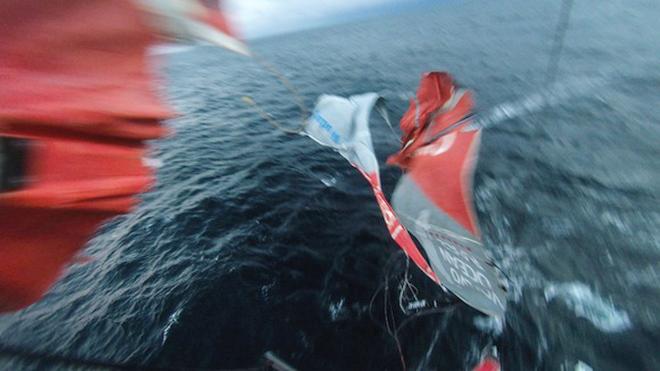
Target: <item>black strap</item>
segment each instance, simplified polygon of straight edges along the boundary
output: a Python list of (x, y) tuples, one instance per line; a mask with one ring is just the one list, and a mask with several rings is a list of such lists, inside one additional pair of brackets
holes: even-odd
[(26, 178), (25, 174), (26, 166), (26, 155), (29, 144), (28, 140), (14, 138), (0, 137), (0, 192), (14, 190), (21, 188), (25, 183)]

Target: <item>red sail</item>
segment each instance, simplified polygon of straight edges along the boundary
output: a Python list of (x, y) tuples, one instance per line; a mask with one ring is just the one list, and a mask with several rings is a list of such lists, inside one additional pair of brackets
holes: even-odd
[(388, 159), (388, 163), (398, 165), (406, 169), (409, 175), (432, 202), (450, 216), (473, 235), (478, 235), (478, 229), (472, 205), (471, 183), (473, 167), (476, 159), (479, 135), (479, 131), (462, 131), (459, 127), (471, 113), (473, 102), (470, 92), (455, 88), (451, 76), (443, 72), (432, 72), (424, 75), (418, 89), (416, 102), (412, 102), (410, 107), (401, 120), (401, 127), (404, 134), (404, 146), (402, 150)]
[(451, 77), (445, 73), (434, 72), (424, 75), (417, 97), (418, 101), (412, 105), (402, 121), (405, 142), (402, 149), (388, 160), (406, 169), (392, 196), (392, 205), (403, 226), (415, 236), (426, 253), (430, 266), (444, 287), (451, 291), (468, 304), (488, 315), (502, 317), (505, 311), (506, 293), (485, 249), (478, 240), (479, 232), (472, 197), (472, 185), (473, 171), (476, 165), (480, 134), (480, 130), (472, 130), (468, 127), (473, 102), (469, 91), (454, 87)]
[(473, 209), (472, 190), (472, 175), (476, 152), (478, 146), (480, 133), (476, 131), (463, 132), (455, 131), (440, 138), (436, 143), (418, 151), (416, 156), (409, 162), (408, 174), (432, 202), (441, 209), (472, 234), (479, 236), (475, 213)]
[(402, 118), (400, 124), (403, 135), (402, 139), (403, 147), (400, 152), (390, 157), (388, 163), (398, 165), (406, 169), (408, 161), (417, 149), (435, 140), (440, 135), (451, 128), (471, 113), (473, 102), (469, 92), (461, 89), (456, 90), (451, 76), (444, 72), (431, 72), (423, 75), (415, 99), (411, 100), (409, 108)]
[[(153, 181), (153, 172), (142, 162), (146, 152), (146, 141), (162, 137), (169, 131), (160, 123), (174, 113), (157, 97), (153, 76), (147, 56), (147, 48), (155, 41), (157, 32), (149, 27), (155, 23), (137, 2), (125, 0), (2, 0), (0, 4), (0, 96), (0, 312), (22, 308), (39, 299), (57, 279), (101, 223), (119, 214), (127, 212), (137, 203), (136, 195), (146, 190)], [(217, 10), (196, 14), (201, 20), (224, 35), (226, 24)], [(3, 156), (3, 148), (15, 148)]]

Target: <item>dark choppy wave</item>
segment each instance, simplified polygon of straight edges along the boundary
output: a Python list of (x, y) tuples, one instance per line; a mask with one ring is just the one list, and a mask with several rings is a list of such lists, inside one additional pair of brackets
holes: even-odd
[[(503, 327), (460, 305), (447, 313), (417, 318), (398, 334), (409, 369), (463, 369), (477, 358), (480, 350), (494, 335), (506, 370), (572, 369), (579, 360), (598, 370), (655, 370), (660, 368), (660, 284), (660, 160), (660, 123), (657, 24), (660, 12), (655, 1), (575, 2), (558, 81), (554, 86), (541, 86), (560, 3), (534, 4), (518, 0), (501, 2), (473, 1), (446, 4), (401, 16), (259, 41), (253, 46), (297, 84), (309, 107), (320, 93), (346, 95), (376, 90), (386, 97), (395, 118), (402, 114), (423, 70), (446, 69), (478, 94), (480, 121), (486, 125), (475, 186), (477, 207), (486, 244), (511, 281), (510, 307)], [(302, 369), (399, 369), (400, 361), (395, 342), (383, 328), (383, 283), (388, 274), (400, 274), (405, 266), (396, 246), (390, 241), (367, 184), (340, 157), (302, 137), (289, 137), (273, 130), (241, 102), (240, 97), (249, 93), (276, 117), (294, 124), (300, 115), (288, 91), (249, 60), (207, 47), (170, 56), (163, 67), (170, 100), (184, 115), (171, 123), (178, 135), (154, 144), (154, 156), (162, 160), (158, 184), (134, 213), (111, 222), (88, 246), (94, 262), (73, 268), (45, 299), (20, 313), (0, 317), (0, 342), (60, 355), (157, 366), (228, 368), (252, 366), (269, 349)], [(382, 156), (397, 148), (386, 127), (375, 127), (375, 144)], [(382, 176), (390, 192), (400, 172), (387, 167)], [(412, 282), (430, 296), (436, 293), (421, 275), (413, 275)]]

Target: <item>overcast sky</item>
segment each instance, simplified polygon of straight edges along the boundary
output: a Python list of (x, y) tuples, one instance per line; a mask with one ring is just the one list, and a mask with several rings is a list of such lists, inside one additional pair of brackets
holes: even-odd
[(409, 0), (227, 0), (226, 5), (231, 21), (240, 33), (246, 38), (250, 38), (314, 27), (341, 21), (342, 16), (354, 16), (361, 12), (366, 17), (384, 7), (393, 5), (397, 3), (416, 2)]

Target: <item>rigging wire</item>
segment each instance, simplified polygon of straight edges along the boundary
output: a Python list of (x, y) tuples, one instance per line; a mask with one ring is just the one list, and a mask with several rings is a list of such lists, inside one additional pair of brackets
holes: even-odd
[[(404, 355), (403, 343), (401, 342), (400, 335), (403, 329), (418, 319), (437, 314), (452, 315), (458, 307), (462, 305), (461, 301), (455, 298), (445, 303), (439, 303), (434, 300), (427, 308), (412, 313), (402, 305), (402, 291), (409, 290), (415, 299), (419, 300), (417, 295), (419, 291), (409, 280), (409, 274), (410, 260), (405, 255), (402, 250), (392, 254), (384, 265), (383, 272), (383, 280), (372, 296), (368, 308), (368, 314), (372, 321), (382, 329), (392, 338), (400, 359), (402, 370), (407, 371), (407, 366)], [(383, 320), (378, 320), (374, 315), (374, 308), (377, 297), (382, 293), (383, 299)], [(398, 306), (406, 318), (397, 324), (395, 312), (396, 306), (390, 301), (398, 301)], [(399, 293), (391, 293), (390, 281), (400, 280), (397, 288), (392, 290), (399, 290)], [(397, 297), (399, 300), (390, 300), (391, 296)], [(405, 260), (405, 268), (401, 266), (402, 260)], [(403, 273), (404, 279), (398, 280)]]
[(559, 19), (554, 34), (553, 46), (550, 52), (548, 64), (546, 72), (546, 77), (545, 84), (549, 85), (555, 82), (564, 45), (565, 36), (569, 27), (570, 17), (574, 1), (575, 0), (563, 0), (561, 4)]
[(258, 65), (278, 80), (289, 92), (295, 99), (295, 102), (300, 111), (301, 121), (300, 125), (294, 128), (288, 128), (270, 114), (250, 96), (243, 96), (241, 101), (250, 106), (259, 113), (261, 117), (265, 119), (270, 124), (277, 129), (287, 134), (301, 134), (304, 130), (306, 126), (306, 119), (309, 115), (309, 111), (306, 106), (300, 92), (279, 69), (264, 58), (253, 52), (252, 53), (254, 59)]
[[(253, 57), (257, 64), (274, 77), (284, 86), (295, 99), (295, 103), (298, 107), (300, 111), (300, 125), (292, 129), (283, 124), (264, 109), (259, 103), (255, 101), (253, 97), (247, 95), (240, 98), (246, 105), (250, 106), (267, 122), (275, 128), (287, 134), (303, 134), (307, 124), (307, 118), (309, 115), (310, 111), (305, 104), (302, 95), (299, 91), (284, 74), (274, 65), (264, 58), (253, 52)], [(386, 106), (383, 103), (374, 105), (375, 110), (379, 113), (386, 123), (394, 139), (400, 144), (401, 140), (393, 128)]]

